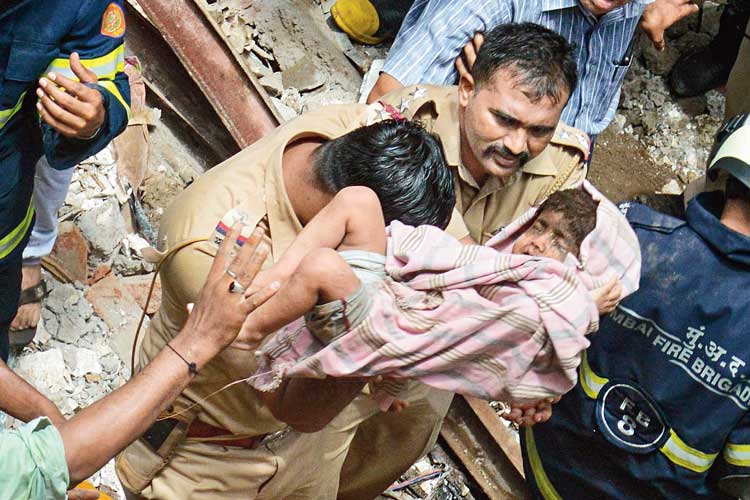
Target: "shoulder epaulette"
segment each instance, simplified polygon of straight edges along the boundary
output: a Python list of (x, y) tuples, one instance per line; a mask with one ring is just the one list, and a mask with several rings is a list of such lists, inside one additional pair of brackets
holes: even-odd
[(584, 159), (588, 160), (590, 149), (590, 139), (587, 133), (576, 128), (572, 127), (560, 122), (557, 127), (554, 135), (551, 141), (552, 143), (573, 148), (582, 154)]

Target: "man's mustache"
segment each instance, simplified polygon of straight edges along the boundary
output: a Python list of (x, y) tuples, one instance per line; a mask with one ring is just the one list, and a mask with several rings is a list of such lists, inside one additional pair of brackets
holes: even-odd
[(484, 157), (489, 158), (494, 155), (499, 155), (508, 159), (516, 160), (520, 169), (529, 159), (529, 154), (525, 151), (516, 155), (504, 146), (492, 145), (486, 149), (484, 153)]

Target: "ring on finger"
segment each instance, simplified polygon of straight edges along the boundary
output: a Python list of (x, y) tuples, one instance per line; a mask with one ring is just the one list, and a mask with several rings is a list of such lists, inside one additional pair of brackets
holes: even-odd
[(240, 282), (235, 279), (233, 279), (231, 283), (230, 281), (229, 288), (229, 292), (239, 294), (243, 294), (246, 289)]
[(226, 274), (230, 276), (233, 280), (237, 280), (237, 274), (233, 271), (230, 269), (225, 270)]

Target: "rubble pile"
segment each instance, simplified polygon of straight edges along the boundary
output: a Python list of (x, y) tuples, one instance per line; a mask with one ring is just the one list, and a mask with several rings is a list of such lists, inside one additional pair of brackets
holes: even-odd
[(670, 167), (676, 176), (661, 190), (670, 194), (679, 194), (687, 183), (704, 173), (706, 162), (716, 131), (722, 122), (724, 110), (724, 97), (719, 91), (713, 90), (702, 96), (678, 99), (671, 95), (667, 85), (667, 75), (680, 56), (696, 51), (708, 44), (717, 31), (722, 5), (707, 0), (703, 5), (702, 17), (695, 15), (683, 20), (668, 30), (665, 51), (657, 52), (648, 38), (642, 35), (640, 42), (642, 56), (634, 61), (625, 79), (619, 109), (612, 126), (622, 133), (631, 134), (640, 139), (654, 162)]
[(206, 7), (233, 49), (246, 64), (270, 97), (283, 119), (288, 120), (309, 109), (314, 109), (323, 105), (356, 101), (362, 77), (369, 69), (374, 59), (383, 58), (388, 46), (368, 47), (352, 44), (348, 37), (335, 26), (330, 17), (331, 1), (307, 2), (303, 0), (206, 0)]
[[(43, 278), (51, 292), (42, 300), (41, 317), (35, 340), (20, 353), (13, 353), (10, 363), (15, 370), (57, 405), (68, 418), (81, 408), (89, 406), (126, 382), (130, 376), (130, 358), (136, 328), (146, 306), (146, 297), (154, 275), (154, 265), (144, 260), (140, 252), (151, 244), (134, 228), (131, 207), (131, 191), (118, 169), (114, 147), (110, 145), (98, 154), (84, 161), (77, 167), (60, 216), (59, 235), (52, 253), (44, 262)], [(158, 228), (158, 219), (165, 206), (186, 184), (167, 162), (151, 169), (137, 198), (145, 204), (148, 225)], [(92, 482), (116, 500), (124, 500), (124, 493), (114, 471), (113, 460), (92, 478)], [(148, 306), (147, 314), (154, 314), (160, 302), (159, 280)], [(5, 428), (19, 425), (13, 419), (5, 418)], [(149, 324), (146, 316), (143, 329)]]

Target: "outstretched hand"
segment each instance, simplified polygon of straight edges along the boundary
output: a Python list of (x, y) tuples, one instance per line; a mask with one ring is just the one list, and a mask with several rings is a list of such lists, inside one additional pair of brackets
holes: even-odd
[(85, 83), (96, 83), (98, 79), (96, 74), (84, 67), (78, 54), (74, 52), (70, 57), (70, 66), (79, 83), (59, 73), (51, 72), (46, 76), (39, 79), (37, 110), (44, 121), (64, 136), (84, 140), (90, 139), (95, 136), (104, 122), (106, 114), (101, 93), (96, 89), (88, 87)]
[[(275, 293), (276, 288), (269, 286), (262, 288), (250, 298), (244, 296), (244, 290), (253, 280), (260, 270), (270, 251), (270, 247), (264, 240), (263, 230), (257, 229), (238, 250), (235, 243), (240, 234), (240, 228), (237, 224), (224, 239), (219, 247), (208, 277), (188, 320), (188, 326), (210, 338), (223, 347), (234, 341), (247, 315)], [(236, 256), (231, 255), (236, 249)]]
[(666, 45), (664, 38), (665, 31), (671, 26), (682, 19), (694, 13), (698, 12), (699, 7), (690, 0), (656, 0), (647, 6), (641, 19), (640, 26), (650, 39), (658, 51), (664, 50)]

